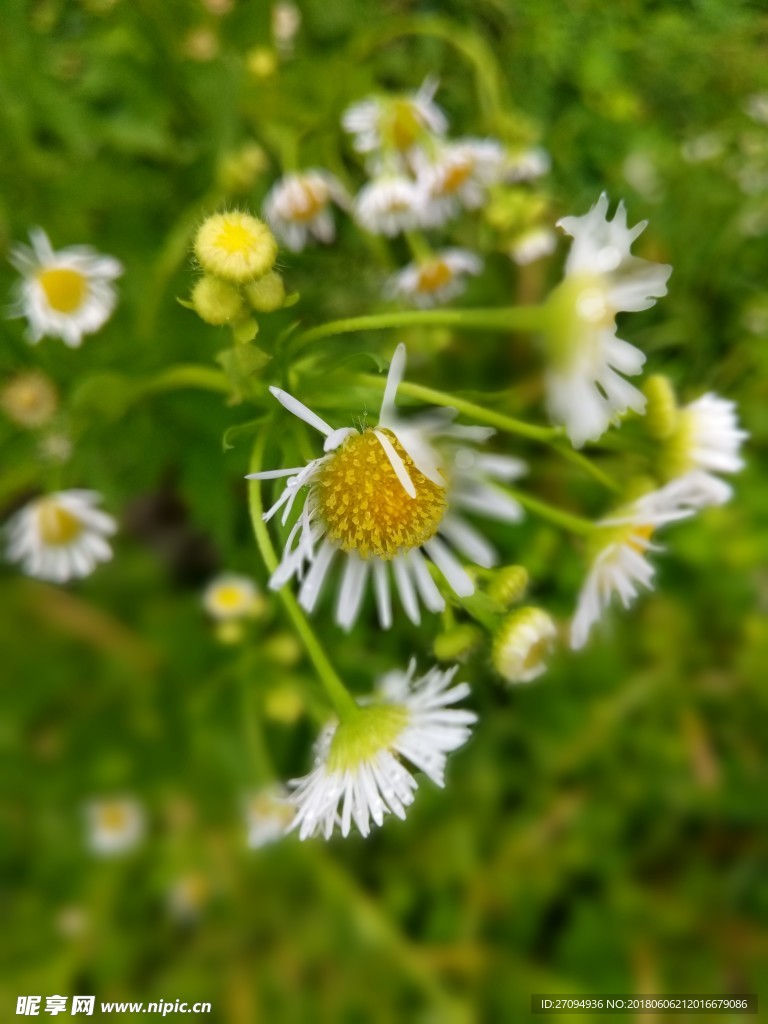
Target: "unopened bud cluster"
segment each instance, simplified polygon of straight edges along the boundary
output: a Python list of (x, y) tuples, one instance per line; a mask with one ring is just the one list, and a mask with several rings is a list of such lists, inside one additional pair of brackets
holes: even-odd
[(191, 297), (191, 307), (207, 323), (215, 326), (247, 324), (253, 313), (270, 313), (282, 308), (285, 300), (285, 289), (282, 277), (273, 269), (277, 255), (277, 243), (271, 230), (263, 221), (241, 210), (209, 216), (199, 228), (194, 243), (194, 253), (204, 274), (195, 284)]

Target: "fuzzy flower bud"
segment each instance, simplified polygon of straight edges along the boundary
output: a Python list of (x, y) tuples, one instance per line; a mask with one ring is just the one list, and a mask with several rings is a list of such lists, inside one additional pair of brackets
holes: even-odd
[(47, 376), (37, 371), (30, 371), (19, 374), (7, 383), (0, 394), (0, 405), (10, 420), (18, 426), (33, 429), (45, 425), (52, 417), (56, 411), (58, 400), (57, 392), (52, 382)]
[(482, 643), (484, 633), (477, 627), (470, 624), (465, 624), (453, 628), (437, 636), (434, 642), (434, 652), (439, 661), (455, 661), (460, 660), (470, 654)]
[(529, 581), (528, 571), (522, 566), (514, 565), (505, 567), (495, 572), (492, 580), (487, 588), (487, 594), (495, 602), (505, 608), (509, 608), (524, 597)]
[(649, 377), (642, 388), (647, 400), (645, 423), (648, 432), (655, 440), (664, 440), (670, 437), (675, 431), (678, 417), (677, 402), (673, 386), (666, 376), (658, 374)]
[(244, 289), (246, 299), (254, 311), (262, 313), (274, 312), (282, 307), (285, 297), (285, 288), (283, 280), (280, 274), (273, 270), (269, 272), (259, 279), (248, 284)]
[(524, 607), (510, 614), (502, 623), (495, 635), (492, 650), (492, 661), (497, 672), (509, 683), (522, 683), (532, 681), (546, 670), (545, 659), (551, 652), (556, 634), (556, 627), (550, 616), (542, 610), (534, 607)]
[(242, 211), (232, 211), (208, 217), (199, 228), (194, 245), (195, 254), (203, 270), (212, 275), (237, 284), (243, 284), (261, 277), (271, 270), (277, 257), (277, 243), (271, 231), (264, 222)]
[(191, 299), (194, 310), (206, 323), (215, 326), (221, 326), (241, 317), (245, 308), (241, 294), (236, 287), (224, 280), (206, 275), (201, 278), (193, 288)]

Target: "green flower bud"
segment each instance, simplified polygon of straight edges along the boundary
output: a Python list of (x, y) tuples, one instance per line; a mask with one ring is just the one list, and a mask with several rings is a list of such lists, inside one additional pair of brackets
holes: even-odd
[(673, 386), (666, 376), (657, 374), (649, 377), (644, 383), (643, 390), (647, 400), (645, 423), (648, 432), (655, 440), (664, 440), (671, 437), (676, 428), (678, 417), (677, 402)]
[(238, 289), (228, 282), (206, 275), (201, 278), (194, 286), (191, 297), (192, 305), (195, 311), (206, 323), (216, 326), (221, 326), (241, 317), (245, 309), (242, 297)]
[(261, 278), (246, 285), (244, 289), (246, 299), (254, 311), (262, 313), (270, 313), (281, 308), (285, 298), (285, 288), (283, 280), (280, 274), (273, 270), (269, 272)]
[(439, 661), (457, 661), (467, 656), (480, 646), (483, 641), (483, 633), (481, 629), (471, 624), (465, 624), (455, 627), (437, 636), (434, 642), (434, 652)]
[(513, 565), (495, 571), (486, 591), (491, 599), (506, 609), (522, 599), (526, 591), (529, 580), (528, 572), (523, 566)]

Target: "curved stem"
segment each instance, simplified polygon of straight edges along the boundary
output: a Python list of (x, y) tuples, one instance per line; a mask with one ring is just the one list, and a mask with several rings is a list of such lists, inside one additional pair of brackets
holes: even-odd
[(177, 364), (138, 384), (135, 395), (136, 398), (178, 389), (193, 388), (227, 394), (232, 390), (226, 376), (222, 371), (211, 367), (195, 364)]
[(524, 492), (505, 486), (494, 484), (496, 488), (516, 500), (519, 504), (533, 513), (571, 532), (586, 535), (593, 531), (594, 525), (591, 521), (553, 506)]
[(490, 309), (464, 309), (408, 310), (342, 319), (326, 323), (299, 333), (291, 339), (290, 348), (297, 350), (324, 338), (348, 333), (411, 326), (453, 326), (495, 331), (534, 330), (542, 326), (544, 311), (540, 306), (526, 306)]
[[(277, 593), (300, 638), (333, 705), (341, 720), (348, 719), (358, 712), (357, 704), (336, 672), (292, 593), (283, 587)], [(263, 505), (261, 495), (261, 481), (249, 479), (248, 486), (250, 515), (255, 538), (265, 564), (271, 574), (276, 569), (278, 562), (266, 525), (263, 520)], [(261, 471), (266, 440), (266, 430), (262, 429), (257, 437), (253, 450), (249, 472), (255, 473)]]

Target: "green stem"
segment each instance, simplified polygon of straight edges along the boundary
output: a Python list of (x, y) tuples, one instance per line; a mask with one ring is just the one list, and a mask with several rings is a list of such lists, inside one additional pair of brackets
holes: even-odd
[[(409, 382), (402, 382), (398, 388), (398, 392), (432, 404), (455, 409), (479, 422), (495, 427), (506, 432), (520, 435), (537, 441), (552, 442), (558, 438), (561, 432), (559, 428), (536, 426), (494, 411), (458, 397), (427, 387)], [(369, 374), (359, 374), (354, 377), (355, 382), (384, 390), (386, 382), (383, 377)]]
[(533, 513), (569, 531), (583, 535), (588, 535), (593, 531), (594, 525), (591, 521), (552, 506), (545, 502), (526, 493), (513, 488), (497, 485), (495, 487), (511, 497), (524, 507)]
[(526, 306), (497, 309), (462, 309), (408, 310), (335, 320), (309, 329), (294, 336), (289, 343), (292, 349), (297, 350), (324, 338), (348, 333), (411, 326), (447, 326), (471, 328), (490, 331), (535, 330), (543, 325), (544, 308), (537, 306)]
[(186, 388), (193, 388), (228, 394), (231, 390), (227, 377), (222, 371), (202, 365), (192, 364), (178, 364), (169, 368), (150, 378), (138, 384), (134, 393), (134, 398)]
[[(340, 719), (345, 720), (358, 713), (357, 704), (336, 672), (292, 593), (284, 587), (277, 592), (291, 620)], [(276, 569), (278, 562), (263, 516), (263, 506), (261, 494), (261, 481), (249, 479), (249, 510), (255, 538), (265, 564), (271, 574)], [(262, 429), (256, 439), (251, 459), (250, 472), (255, 473), (261, 471), (266, 441), (266, 430)]]

